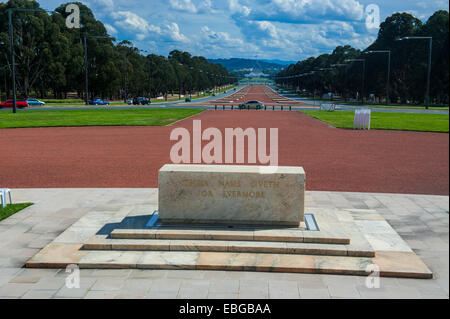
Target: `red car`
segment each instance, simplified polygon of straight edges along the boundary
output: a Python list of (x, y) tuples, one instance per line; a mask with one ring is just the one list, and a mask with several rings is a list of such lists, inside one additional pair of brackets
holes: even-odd
[[(26, 100), (21, 99), (19, 100), (20, 99), (16, 100), (16, 104), (17, 108), (21, 108), (20, 109), (28, 107), (28, 104)], [(9, 100), (8, 100), (4, 103), (0, 103), (0, 109), (4, 107), (7, 108), (12, 108), (13, 106), (13, 100), (11, 99)]]

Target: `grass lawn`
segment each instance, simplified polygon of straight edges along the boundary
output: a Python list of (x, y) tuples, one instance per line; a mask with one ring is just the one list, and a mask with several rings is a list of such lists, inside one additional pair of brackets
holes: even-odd
[[(449, 114), (424, 114), (402, 113), (394, 113), (372, 112), (371, 125), (371, 129), (397, 130), (412, 131), (437, 132), (449, 132)], [(335, 127), (347, 129), (353, 129), (354, 112), (350, 111), (337, 111), (333, 112), (323, 111), (312, 111), (306, 110), (302, 112), (327, 123)]]
[(83, 110), (19, 110), (15, 115), (11, 112), (0, 112), (0, 128), (19, 128), (42, 127), (63, 127), (86, 126), (164, 126), (184, 118), (200, 113), (203, 110), (189, 109), (115, 109)]
[[(425, 107), (421, 106), (412, 106), (392, 105), (380, 105), (374, 104), (376, 105), (366, 105), (366, 106), (374, 108), (379, 108), (394, 109), (398, 109), (421, 110), (426, 110)], [(443, 110), (441, 111), (449, 110), (449, 107), (447, 106), (431, 106), (430, 105), (429, 110)]]
[(3, 209), (0, 205), (0, 221), (1, 221), (18, 212), (32, 205), (32, 203), (22, 203), (18, 204), (9, 204), (4, 208)]

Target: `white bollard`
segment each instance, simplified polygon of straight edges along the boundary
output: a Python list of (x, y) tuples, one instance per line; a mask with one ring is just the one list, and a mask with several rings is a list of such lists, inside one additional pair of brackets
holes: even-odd
[(354, 123), (353, 128), (360, 129), (364, 129), (370, 130), (371, 116), (371, 110), (369, 109), (356, 109), (355, 112)]

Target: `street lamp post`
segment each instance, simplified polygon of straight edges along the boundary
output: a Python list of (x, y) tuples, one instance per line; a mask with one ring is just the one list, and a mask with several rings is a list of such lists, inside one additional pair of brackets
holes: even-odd
[(166, 70), (165, 85), (165, 101), (168, 101), (168, 76), (169, 60), (167, 66)]
[(123, 68), (124, 76), (124, 93), (123, 97), (125, 105), (127, 102), (127, 55), (125, 50), (124, 52), (124, 70)]
[(348, 59), (344, 61), (347, 62), (362, 62), (363, 64), (362, 78), (361, 95), (361, 103), (364, 104), (364, 96), (365, 82), (365, 78), (366, 60), (364, 59)]
[(9, 30), (10, 50), (12, 69), (12, 81), (13, 101), (13, 113), (17, 113), (17, 109), (16, 102), (17, 104), (16, 90), (15, 69), (14, 45), (13, 40), (13, 34), (12, 17), (12, 13), (14, 9), (8, 9), (8, 16)]
[[(181, 94), (182, 86), (181, 75), (179, 71), (177, 72), (178, 74), (177, 78), (178, 78), (179, 94), (179, 100), (181, 100)], [(181, 67), (184, 65), (182, 63), (178, 63), (178, 66)]]
[(390, 79), (391, 61), (391, 51), (389, 50), (375, 50), (373, 51), (369, 51), (365, 52), (365, 54), (382, 53), (387, 53), (388, 55), (388, 62), (387, 75), (386, 94), (386, 101), (389, 106), (390, 102)]
[(149, 51), (145, 50), (140, 50), (140, 52), (143, 52), (148, 54), (147, 58), (148, 66), (148, 96), (150, 102), (151, 100), (151, 61), (149, 53)]
[[(7, 94), (6, 90), (7, 92), (6, 83), (6, 66), (4, 66), (0, 69), (2, 69), (2, 72), (4, 76), (4, 81), (5, 97), (5, 101), (7, 98)], [(1, 101), (1, 89), (0, 91), (0, 103)]]
[(85, 104), (88, 105), (89, 105), (89, 101), (88, 82), (88, 67), (87, 48), (87, 38), (103, 39), (110, 38), (107, 36), (99, 36), (101, 35), (95, 36), (85, 36), (87, 35), (83, 36), (84, 54), (85, 75)]
[[(323, 72), (326, 71), (330, 71), (334, 69), (335, 68), (322, 68), (316, 71), (320, 71)], [(323, 86), (325, 89), (326, 85), (326, 83), (324, 80), (323, 82)], [(330, 91), (332, 91), (331, 82), (330, 83)]]
[(417, 40), (415, 39), (424, 40), (429, 40), (429, 51), (428, 64), (427, 81), (426, 94), (425, 99), (426, 105), (426, 109), (429, 109), (430, 99), (430, 84), (431, 72), (432, 52), (432, 37), (426, 36), (406, 36), (408, 37), (404, 37), (397, 39), (396, 40), (396, 41), (409, 40)]
[[(347, 79), (347, 68), (345, 68), (344, 75), (344, 85), (343, 92), (342, 92), (344, 96), (343, 95), (345, 103), (346, 101), (346, 95)], [(331, 66), (336, 68), (337, 67), (345, 67), (349, 65), (347, 64), (337, 63), (339, 64), (332, 64)]]
[[(4, 74), (5, 82), (5, 99), (6, 97), (6, 66), (3, 66), (2, 69)], [(5, 43), (1, 41), (0, 40), (0, 45), (4, 45)], [(1, 93), (0, 95), (1, 97)]]
[(11, 60), (12, 74), (12, 80), (13, 102), (13, 113), (17, 113), (17, 106), (16, 85), (15, 62), (14, 51), (13, 30), (12, 19), (12, 15), (13, 11), (28, 12), (44, 12), (57, 13), (59, 12), (40, 9), (18, 8), (9, 8), (8, 11), (8, 27), (9, 31), (10, 51)]
[(310, 71), (312, 72), (307, 73), (307, 75), (311, 75), (313, 77), (311, 77), (313, 88), (313, 103), (315, 106), (315, 91), (316, 93), (315, 84), (315, 80), (314, 75), (316, 72), (314, 71)]

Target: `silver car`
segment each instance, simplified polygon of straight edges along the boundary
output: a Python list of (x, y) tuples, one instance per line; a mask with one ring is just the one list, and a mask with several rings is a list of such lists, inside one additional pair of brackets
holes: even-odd
[(251, 100), (253, 101), (247, 101), (246, 103), (240, 104), (239, 105), (239, 109), (254, 109), (259, 110), (257, 109), (262, 109), (264, 105), (263, 104), (262, 102), (255, 100)]

